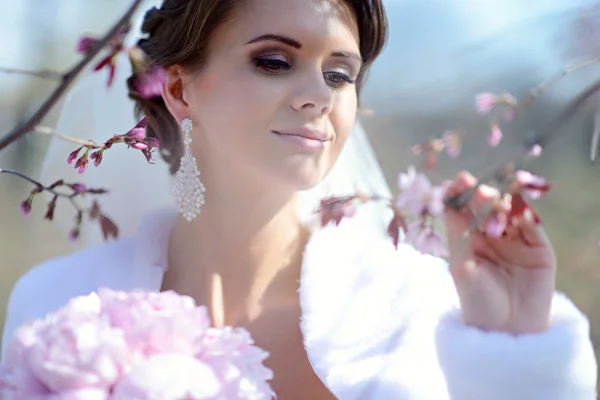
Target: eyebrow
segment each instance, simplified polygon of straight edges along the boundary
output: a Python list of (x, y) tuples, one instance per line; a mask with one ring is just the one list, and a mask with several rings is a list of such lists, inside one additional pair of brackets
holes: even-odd
[[(274, 41), (282, 43), (290, 47), (297, 49), (301, 49), (302, 45), (297, 41), (291, 38), (280, 35), (274, 34), (264, 34), (253, 39), (245, 44), (253, 44), (265, 41)], [(331, 54), (333, 57), (348, 58), (356, 59), (362, 63), (364, 61), (360, 55), (356, 53), (352, 52), (344, 51), (336, 51)]]

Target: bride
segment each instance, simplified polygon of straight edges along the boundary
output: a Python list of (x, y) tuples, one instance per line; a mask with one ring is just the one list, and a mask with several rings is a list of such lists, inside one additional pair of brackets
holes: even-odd
[[(168, 190), (160, 172), (146, 180), (143, 175), (113, 191), (114, 207), (126, 222), (125, 232), (135, 224), (139, 210), (148, 210), (136, 232), (114, 242), (92, 246), (34, 267), (16, 283), (9, 301), (3, 341), (3, 349), (16, 328), (27, 319), (38, 318), (74, 297), (106, 286), (116, 289), (174, 290), (209, 306), (214, 323), (247, 327), (258, 345), (271, 353), (265, 364), (276, 372), (271, 387), (281, 399), (487, 399), (596, 399), (596, 364), (586, 317), (563, 295), (555, 292), (555, 256), (542, 227), (526, 219), (519, 222), (519, 236), (491, 241), (475, 233), (466, 241), (463, 234), (471, 222), (467, 214), (448, 212), (446, 216), (450, 251), (449, 264), (401, 244), (397, 251), (383, 235), (385, 215), (370, 205), (339, 225), (321, 228), (311, 222), (311, 210), (320, 196), (367, 187), (387, 193), (381, 174), (355, 118), (360, 90), (370, 65), (382, 51), (388, 31), (382, 0), (257, 0), (244, 2), (229, 0), (165, 0), (161, 7), (148, 11), (143, 22), (141, 48), (168, 72), (159, 98), (138, 101), (137, 108), (149, 117), (147, 133), (161, 139), (161, 153), (174, 174), (174, 207), (164, 207), (156, 188)], [(109, 96), (118, 100), (93, 106), (103, 113), (84, 122), (116, 124), (121, 115), (133, 114), (118, 78)], [(73, 96), (67, 103), (59, 129), (68, 128), (78, 104)], [(475, 179), (464, 172), (454, 182), (455, 191), (475, 186)], [(130, 155), (114, 162), (107, 153), (105, 164), (135, 169)], [(474, 195), (474, 206), (497, 193), (484, 186)], [(87, 88), (80, 93), (100, 101)]]

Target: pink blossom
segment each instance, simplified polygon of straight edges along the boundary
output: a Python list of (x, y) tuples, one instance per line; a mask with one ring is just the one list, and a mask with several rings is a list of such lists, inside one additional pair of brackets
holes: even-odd
[(83, 156), (80, 157), (75, 164), (75, 169), (78, 169), (78, 174), (83, 174), (87, 168), (88, 166), (88, 151), (86, 151)]
[(72, 164), (75, 160), (83, 147), (79, 147), (79, 148), (70, 153), (67, 159), (67, 163), (70, 164)]
[(444, 147), (446, 152), (450, 157), (455, 158), (459, 156), (461, 151), (462, 141), (460, 135), (455, 131), (445, 131), (442, 136), (443, 144), (444, 142)]
[(400, 174), (398, 181), (398, 185), (401, 191), (396, 201), (396, 208), (401, 209), (406, 207), (411, 215), (420, 215), (425, 212), (435, 216), (441, 215), (445, 209), (444, 200), (446, 190), (446, 186), (433, 186), (425, 174), (417, 173), (412, 165), (406, 174)]
[(488, 144), (492, 147), (497, 147), (500, 142), (503, 136), (502, 132), (497, 124), (491, 124), (490, 134), (488, 138)]
[(498, 103), (498, 96), (492, 93), (481, 93), (476, 96), (476, 107), (477, 111), (481, 114), (487, 114), (491, 112), (495, 107)]
[(77, 228), (73, 228), (69, 233), (68, 237), (69, 241), (73, 242), (77, 241), (80, 235), (80, 230)]
[(94, 166), (97, 167), (99, 166), (102, 161), (103, 157), (103, 149), (91, 153), (90, 158), (91, 159), (94, 161)]
[(86, 53), (91, 50), (92, 47), (98, 43), (98, 40), (92, 37), (88, 36), (82, 36), (79, 41), (77, 45), (77, 51), (80, 53)]
[(214, 399), (221, 393), (222, 387), (213, 370), (206, 364), (199, 360), (192, 357), (179, 354), (159, 354), (150, 357), (140, 363), (116, 385), (111, 400), (143, 400), (150, 399), (173, 400), (187, 399), (202, 400)]
[(138, 142), (136, 142), (131, 144), (131, 147), (140, 150), (146, 150), (148, 149), (148, 145), (144, 144), (146, 143)]
[(407, 240), (413, 245), (415, 249), (425, 254), (431, 255), (435, 257), (444, 257), (449, 254), (444, 244), (444, 240), (440, 234), (436, 232), (432, 226), (421, 221), (417, 221), (408, 225), (407, 230)]
[(506, 229), (508, 220), (505, 212), (499, 211), (495, 211), (491, 213), (491, 214), (485, 225), (484, 230), (486, 234), (491, 237), (498, 238), (502, 237)]
[(538, 144), (536, 144), (532, 146), (529, 152), (530, 155), (536, 158), (540, 157), (543, 151), (543, 147)]
[(76, 193), (81, 193), (86, 191), (87, 189), (86, 185), (85, 184), (77, 183), (73, 183), (75, 184), (70, 184), (69, 187)]
[(520, 170), (515, 172), (515, 177), (517, 181), (521, 186), (525, 193), (529, 196), (534, 199), (541, 197), (541, 195), (549, 190), (550, 186), (544, 178), (534, 175), (526, 170)]
[(33, 198), (31, 197), (29, 197), (29, 198), (23, 201), (20, 205), (20, 210), (22, 214), (24, 217), (28, 217), (31, 213), (32, 209), (32, 202)]
[(143, 118), (132, 128), (124, 135), (124, 139), (137, 140), (143, 140), (146, 136), (145, 130), (147, 123), (147, 119)]
[(137, 93), (143, 98), (148, 99), (162, 96), (161, 95), (161, 89), (163, 86), (166, 79), (166, 72), (161, 66), (155, 66), (139, 74), (135, 77), (134, 88)]

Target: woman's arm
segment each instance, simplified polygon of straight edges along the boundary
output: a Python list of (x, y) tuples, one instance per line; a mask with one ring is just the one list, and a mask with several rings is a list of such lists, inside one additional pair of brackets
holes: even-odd
[(459, 308), (451, 309), (441, 315), (436, 330), (436, 344), (439, 364), (445, 377), (451, 399), (470, 399), (503, 400), (507, 399), (596, 400), (597, 365), (591, 340), (588, 320), (571, 301), (558, 292), (553, 298), (551, 324), (545, 332), (533, 334), (515, 335), (499, 332), (487, 332), (463, 324)]

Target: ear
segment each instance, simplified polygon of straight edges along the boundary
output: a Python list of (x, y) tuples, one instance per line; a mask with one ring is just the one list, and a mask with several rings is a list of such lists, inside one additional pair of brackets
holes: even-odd
[(181, 68), (177, 66), (172, 66), (166, 69), (166, 76), (164, 84), (160, 87), (161, 95), (167, 108), (177, 121), (179, 124), (184, 118), (189, 116), (189, 107), (184, 98), (184, 87), (183, 74)]

